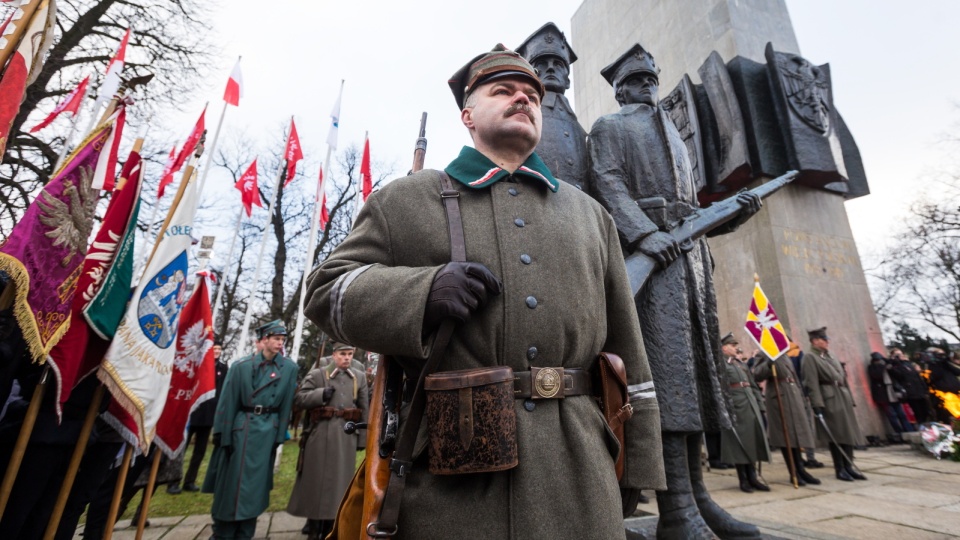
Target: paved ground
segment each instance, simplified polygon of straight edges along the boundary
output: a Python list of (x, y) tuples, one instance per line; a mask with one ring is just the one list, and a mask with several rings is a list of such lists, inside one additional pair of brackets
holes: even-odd
[[(863, 482), (842, 482), (834, 479), (831, 467), (810, 471), (824, 482), (820, 485), (795, 489), (788, 482), (788, 475), (779, 453), (772, 464), (764, 464), (763, 475), (772, 488), (771, 492), (747, 494), (739, 490), (735, 473), (731, 470), (708, 472), (705, 479), (715, 500), (737, 517), (757, 524), (768, 535), (781, 538), (826, 540), (841, 538), (871, 539), (890, 538), (915, 540), (960, 538), (960, 463), (936, 460), (906, 446), (894, 446), (857, 453), (857, 463), (870, 480)], [(151, 518), (151, 527), (145, 531), (144, 539), (183, 540), (207, 539), (210, 535), (210, 516)], [(259, 520), (256, 537), (274, 540), (303, 540), (300, 530), (305, 520), (284, 513), (264, 514)], [(127, 521), (121, 521), (112, 538), (119, 540), (133, 539), (136, 532)], [(647, 517), (631, 518), (631, 524), (655, 518), (656, 504), (652, 502), (639, 508)]]

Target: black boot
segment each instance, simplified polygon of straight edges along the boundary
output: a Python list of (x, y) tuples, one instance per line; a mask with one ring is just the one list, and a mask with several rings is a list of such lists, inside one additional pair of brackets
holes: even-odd
[(750, 486), (758, 491), (769, 492), (770, 490), (769, 486), (759, 480), (757, 473), (756, 466), (752, 463), (743, 466), (745, 475)]
[(307, 536), (307, 540), (322, 540), (321, 521), (318, 520), (308, 519), (307, 523), (304, 528), (306, 531)]
[[(797, 487), (802, 487), (806, 485), (806, 483), (803, 477), (798, 475), (795, 477), (793, 473), (790, 469), (790, 449), (786, 448), (781, 448), (782, 455), (785, 463), (791, 476), (790, 479), (791, 484), (793, 484), (795, 480)], [(795, 451), (792, 455), (793, 457), (793, 463), (798, 473), (802, 464), (798, 462)]]
[[(662, 432), (663, 457), (667, 483), (667, 491), (657, 491), (656, 495), (660, 517), (657, 524), (656, 539), (661, 540), (712, 539), (717, 537), (701, 516), (692, 492), (687, 455), (686, 435), (682, 433)], [(699, 465), (699, 451), (694, 457)]]
[(852, 482), (853, 479), (846, 470), (846, 465), (843, 457), (840, 453), (840, 449), (833, 443), (829, 443), (829, 447), (834, 464), (835, 473), (837, 480)]
[(798, 478), (807, 484), (814, 485), (820, 485), (821, 481), (810, 474), (806, 469), (802, 459), (800, 450), (797, 448), (793, 448), (792, 451), (795, 461), (797, 464), (797, 470)]
[(841, 448), (843, 449), (850, 461), (844, 459), (845, 469), (849, 476), (856, 480), (866, 480), (868, 479), (854, 467), (852, 461), (854, 457), (853, 453), (854, 449), (852, 445), (842, 445)]
[(690, 483), (695, 501), (703, 520), (715, 534), (723, 540), (757, 539), (761, 538), (761, 533), (756, 526), (736, 519), (724, 510), (711, 499), (703, 480), (701, 465), (699, 458), (701, 441), (700, 437), (688, 436), (686, 457), (688, 461)]
[(737, 474), (739, 481), (739, 486), (742, 491), (748, 493), (753, 493), (754, 490), (750, 483), (749, 483), (745, 469), (746, 465), (737, 464), (735, 466)]

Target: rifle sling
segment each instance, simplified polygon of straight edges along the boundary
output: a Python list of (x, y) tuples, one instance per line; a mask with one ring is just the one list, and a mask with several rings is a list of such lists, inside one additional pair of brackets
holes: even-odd
[[(391, 475), (384, 495), (384, 499), (377, 522), (368, 524), (366, 533), (379, 537), (392, 536), (396, 533), (401, 501), (407, 475), (412, 467), (413, 455), (417, 435), (423, 418), (426, 401), (425, 393), (423, 387), (426, 376), (435, 372), (451, 338), (455, 325), (454, 321), (448, 318), (443, 321), (435, 335), (433, 345), (427, 361), (419, 376), (412, 399), (408, 416), (401, 430), (395, 453), (390, 465)], [(451, 262), (466, 262), (464, 233), (459, 204), (459, 192), (454, 187), (448, 175), (440, 170), (441, 195), (448, 223), (450, 242)]]

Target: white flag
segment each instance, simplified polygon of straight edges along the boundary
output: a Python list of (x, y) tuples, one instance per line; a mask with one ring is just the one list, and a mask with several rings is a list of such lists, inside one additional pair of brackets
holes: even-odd
[(338, 134), (340, 119), (340, 113), (343, 83), (342, 81), (341, 85), (340, 92), (332, 110), (330, 116), (331, 122), (328, 134), (327, 143), (330, 148), (335, 150), (337, 147)]
[(98, 377), (112, 394), (114, 401), (107, 413), (107, 419), (130, 444), (138, 444), (145, 452), (152, 440), (167, 397), (173, 368), (179, 317), (187, 296), (188, 254), (192, 241), (191, 235), (197, 203), (196, 182), (189, 182), (164, 234), (130, 301), (128, 308), (100, 368)]

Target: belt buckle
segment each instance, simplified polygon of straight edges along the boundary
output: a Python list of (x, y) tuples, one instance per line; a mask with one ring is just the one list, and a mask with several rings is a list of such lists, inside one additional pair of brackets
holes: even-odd
[(253, 408), (253, 414), (258, 415), (262, 415), (263, 413), (263, 406), (261, 405), (255, 405)]
[(532, 382), (531, 395), (531, 399), (559, 399), (564, 397), (564, 371), (562, 367), (551, 367), (541, 368), (531, 367), (531, 378)]

